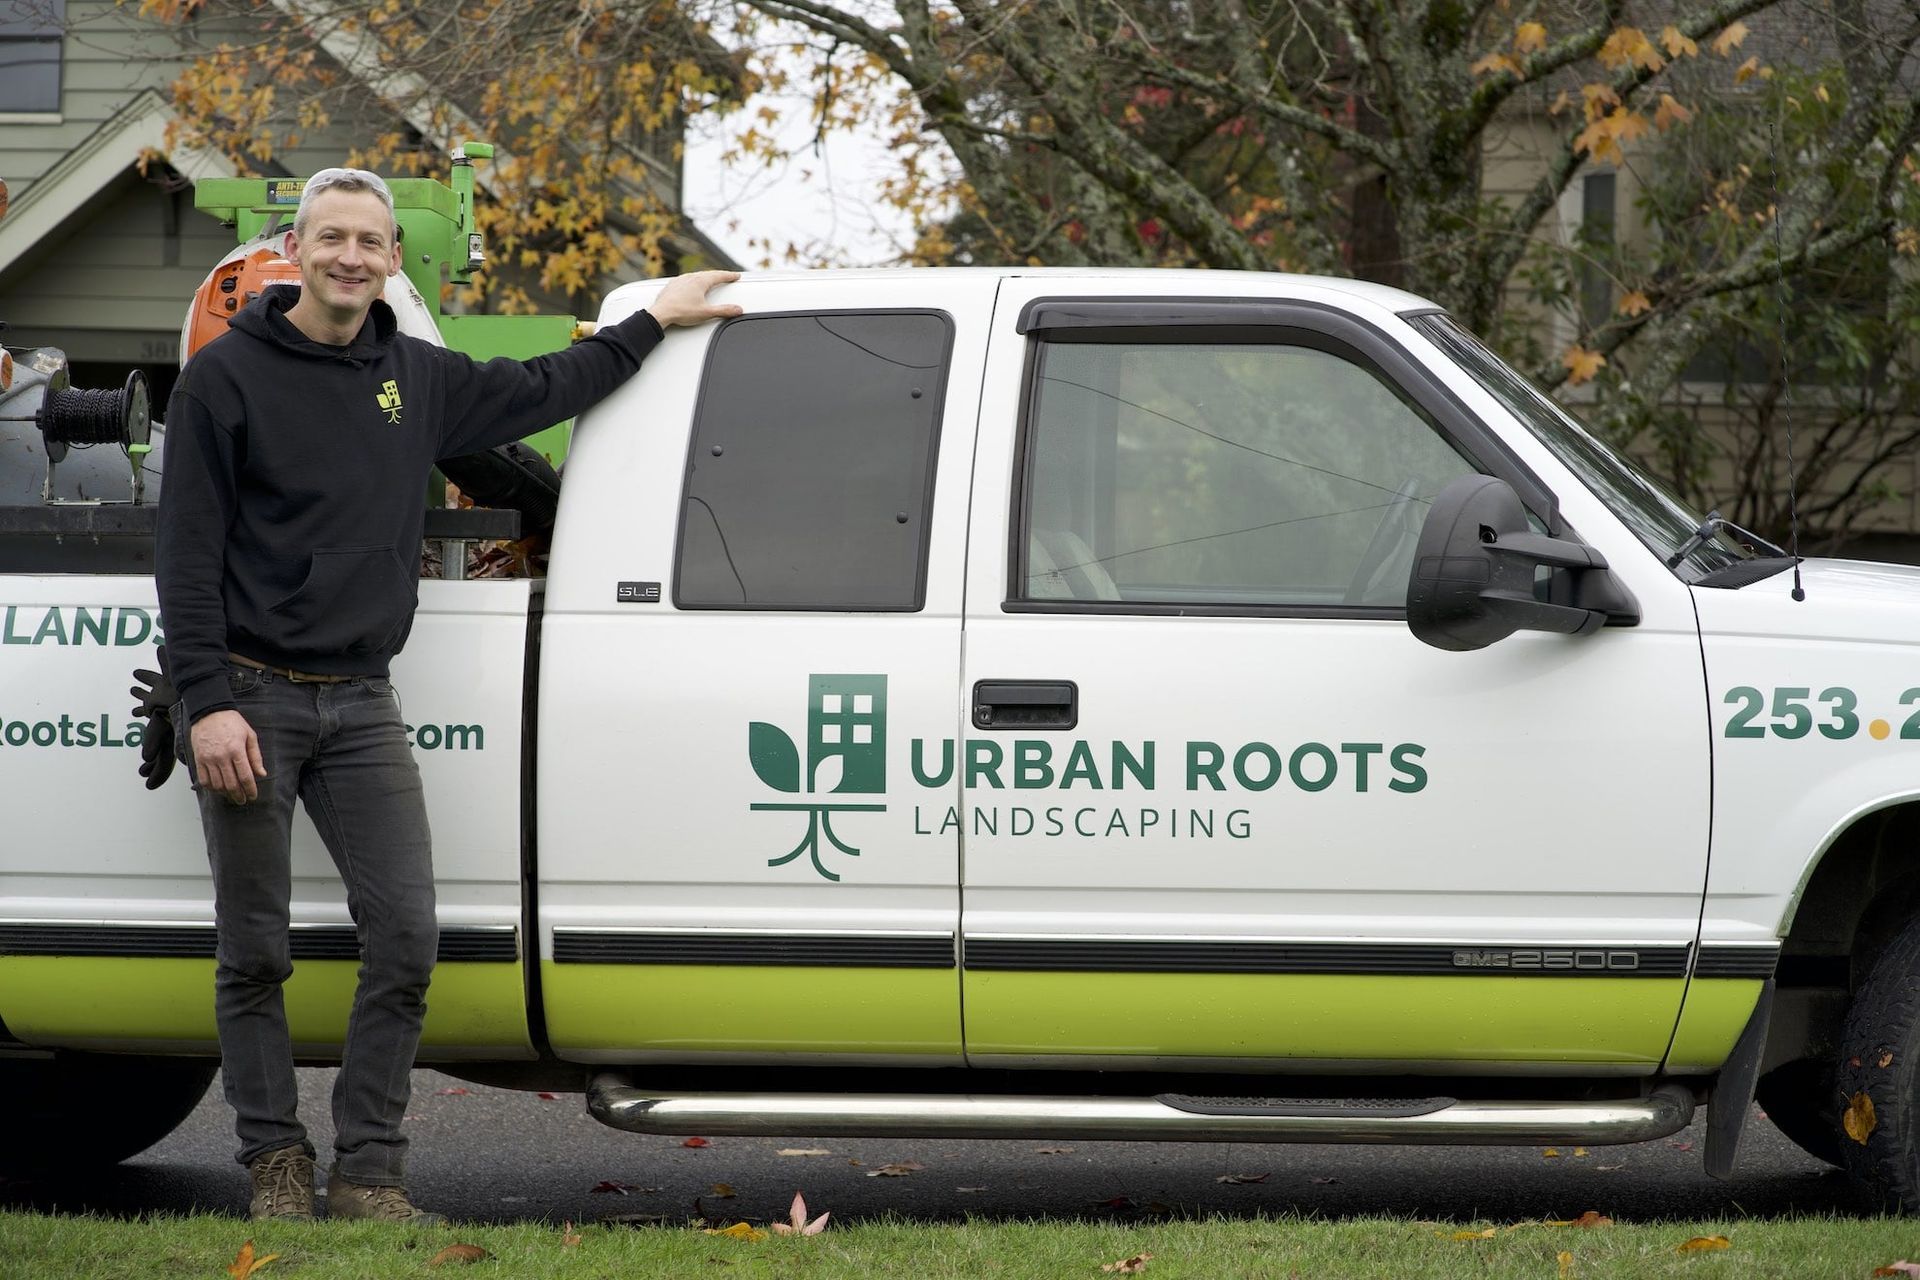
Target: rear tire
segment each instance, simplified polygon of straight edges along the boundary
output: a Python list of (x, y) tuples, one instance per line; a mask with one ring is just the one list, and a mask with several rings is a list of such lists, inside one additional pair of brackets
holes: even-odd
[(61, 1052), (49, 1059), (0, 1060), (0, 1174), (15, 1176), (58, 1175), (111, 1166), (141, 1152), (169, 1134), (199, 1105), (218, 1067), (217, 1060), (178, 1058), (143, 1058)]
[(1911, 923), (1880, 953), (1866, 979), (1857, 990), (1847, 1016), (1835, 1078), (1835, 1100), (1843, 1115), (1850, 1109), (1864, 1118), (1862, 1099), (1871, 1104), (1873, 1121), (1862, 1142), (1841, 1130), (1838, 1142), (1849, 1177), (1876, 1208), (1912, 1214), (1920, 1211), (1920, 920)]
[(1776, 1128), (1806, 1153), (1832, 1166), (1843, 1167), (1841, 1112), (1832, 1064), (1826, 1060), (1803, 1059), (1778, 1066), (1759, 1079), (1755, 1098)]

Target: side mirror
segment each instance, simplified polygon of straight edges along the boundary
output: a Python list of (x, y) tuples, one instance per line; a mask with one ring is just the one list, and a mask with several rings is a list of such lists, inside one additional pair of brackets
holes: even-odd
[[(1481, 650), (1521, 629), (1584, 635), (1610, 622), (1637, 623), (1637, 605), (1610, 572), (1602, 554), (1580, 542), (1553, 538), (1533, 532), (1523, 505), (1511, 486), (1496, 477), (1473, 475), (1453, 481), (1434, 499), (1417, 543), (1407, 605), (1409, 628), (1421, 642), (1449, 651)], [(1536, 593), (1537, 570), (1543, 566), (1557, 570), (1545, 600)]]

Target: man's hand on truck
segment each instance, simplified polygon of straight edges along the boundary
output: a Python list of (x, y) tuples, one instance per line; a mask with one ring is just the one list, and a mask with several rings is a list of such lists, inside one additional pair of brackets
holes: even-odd
[(739, 305), (711, 303), (707, 299), (707, 294), (713, 287), (738, 281), (740, 277), (738, 271), (708, 270), (689, 273), (671, 279), (647, 309), (663, 330), (678, 325), (695, 325), (711, 319), (735, 317), (743, 313)]
[(212, 712), (193, 723), (190, 735), (196, 777), (201, 786), (217, 791), (234, 804), (243, 805), (259, 797), (257, 780), (268, 776), (255, 731), (239, 711), (229, 709)]

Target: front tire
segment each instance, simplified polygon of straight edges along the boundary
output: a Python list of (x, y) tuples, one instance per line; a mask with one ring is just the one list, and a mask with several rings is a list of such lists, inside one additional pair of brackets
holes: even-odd
[(1893, 1212), (1920, 1213), (1920, 920), (1910, 923), (1881, 954), (1855, 994), (1847, 1016), (1835, 1078), (1835, 1095), (1843, 1120), (1838, 1140), (1844, 1167), (1854, 1183), (1876, 1207)]
[(1835, 1167), (1844, 1167), (1840, 1113), (1832, 1063), (1821, 1059), (1803, 1059), (1779, 1065), (1760, 1078), (1755, 1098), (1771, 1123), (1786, 1137), (1811, 1156)]
[(50, 1058), (0, 1059), (0, 1174), (13, 1176), (60, 1175), (111, 1166), (141, 1152), (171, 1133), (199, 1105), (218, 1067), (217, 1060), (178, 1058), (143, 1058), (61, 1052)]

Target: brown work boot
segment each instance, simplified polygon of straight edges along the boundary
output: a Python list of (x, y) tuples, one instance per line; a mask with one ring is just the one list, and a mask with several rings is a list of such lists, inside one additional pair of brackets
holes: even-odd
[(327, 1180), (328, 1213), (331, 1219), (361, 1219), (426, 1226), (443, 1224), (447, 1219), (442, 1215), (421, 1210), (412, 1204), (403, 1186), (355, 1184), (334, 1171)]
[(312, 1221), (314, 1215), (315, 1163), (302, 1146), (292, 1146), (270, 1152), (248, 1164), (253, 1191), (249, 1207), (250, 1218), (260, 1220)]

